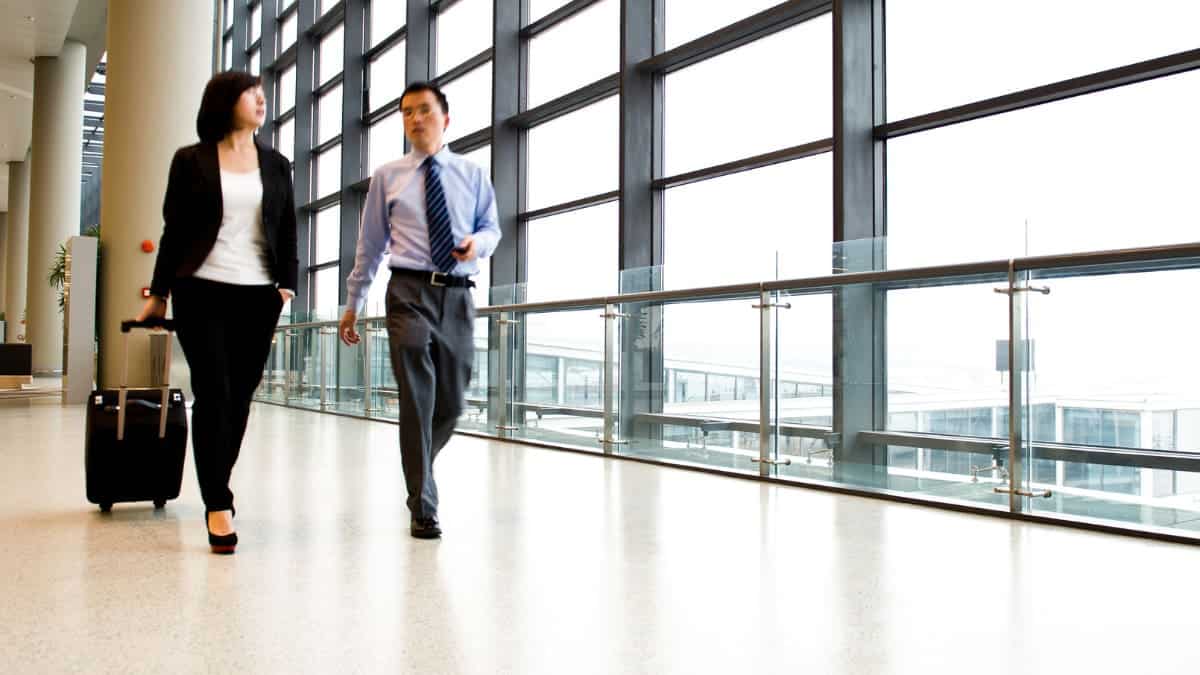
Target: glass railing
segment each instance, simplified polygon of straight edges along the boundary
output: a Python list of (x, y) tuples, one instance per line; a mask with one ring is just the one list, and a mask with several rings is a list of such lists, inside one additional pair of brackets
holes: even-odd
[[(616, 296), (528, 304), (525, 286), (496, 287), (476, 320), (474, 369), (459, 427), (461, 432), (803, 484), (830, 485), (936, 503), (1185, 538), (1200, 538), (1200, 394), (1200, 352), (1193, 347), (1199, 320), (1186, 308), (1200, 279), (1200, 244), (912, 269), (888, 269), (883, 240), (839, 243), (828, 268), (803, 279), (778, 279), (721, 287), (664, 291), (664, 268), (624, 271)], [(361, 344), (349, 348), (335, 339), (336, 321), (280, 325), (258, 395), (260, 401), (396, 422), (396, 394), (383, 318), (361, 319)]]

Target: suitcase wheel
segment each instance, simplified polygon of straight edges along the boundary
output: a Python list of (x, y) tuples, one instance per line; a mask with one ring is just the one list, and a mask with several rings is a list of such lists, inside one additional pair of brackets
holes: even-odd
[(166, 500), (160, 500), (153, 500), (155, 510), (160, 510), (164, 509), (166, 504)]
[(112, 508), (112, 503), (102, 503), (98, 506), (102, 512), (107, 513), (111, 512)]

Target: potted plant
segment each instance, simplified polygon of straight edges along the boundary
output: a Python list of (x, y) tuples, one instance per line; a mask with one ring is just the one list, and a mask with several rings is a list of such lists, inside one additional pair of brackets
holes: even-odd
[[(66, 258), (67, 252), (64, 244), (60, 244), (51, 265), (47, 278), (50, 286), (57, 291), (58, 306), (61, 314), (65, 308), (65, 302), (64, 289), (66, 269)], [(99, 238), (100, 234), (99, 225), (90, 225), (81, 235)], [(100, 256), (98, 249), (97, 254), (98, 265)]]

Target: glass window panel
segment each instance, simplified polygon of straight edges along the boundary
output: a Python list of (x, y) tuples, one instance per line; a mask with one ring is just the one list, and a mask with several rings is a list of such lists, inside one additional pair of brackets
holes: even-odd
[[(318, 0), (317, 4), (318, 10), (318, 17), (322, 16), (326, 13), (340, 1), (338, 0)], [(394, 0), (398, 2), (401, 0)]]
[(457, 66), (491, 46), (493, 39), (492, 0), (462, 0), (437, 16), (436, 23), (437, 38), (436, 71), (439, 75)]
[(406, 8), (405, 3), (395, 0), (372, 0), (370, 7), (370, 47), (374, 46), (404, 26), (406, 18)]
[(598, 103), (535, 127), (528, 132), (529, 171), (528, 208), (536, 209), (614, 190), (618, 187), (618, 97), (611, 97)]
[(529, 81), (528, 106), (533, 107), (619, 71), (619, 3), (615, 0), (603, 0), (533, 39), (529, 42)]
[(525, 359), (525, 394), (524, 401), (531, 403), (555, 403), (557, 399), (558, 359), (553, 357), (532, 354), (528, 354)]
[[(995, 432), (979, 423), (980, 436), (1007, 435), (1008, 416), (1006, 384), (995, 370), (995, 346), (998, 339), (1007, 337), (1007, 313), (994, 300), (993, 284), (967, 284), (939, 287), (891, 290), (887, 292), (886, 357), (888, 378), (887, 409), (897, 413), (912, 412), (925, 421), (917, 423), (915, 418), (890, 416), (913, 426), (894, 428), (901, 431), (933, 431), (931, 424), (947, 425), (943, 408), (964, 407), (986, 401), (999, 411)], [(941, 418), (930, 423), (928, 412), (943, 414)]]
[[(671, 49), (776, 5), (780, 4), (780, 0), (737, 0), (737, 2), (696, 2), (696, 0), (665, 0), (665, 48)], [(889, 23), (891, 6), (889, 6)]]
[(223, 71), (231, 69), (232, 64), (232, 38), (227, 38), (223, 41), (222, 56), (222, 69)]
[(1195, 219), (1182, 215), (1195, 213), (1194, 189), (1200, 180), (1200, 135), (1188, 132), (1200, 116), (1200, 72), (1195, 71), (890, 140), (888, 144), (888, 264), (894, 268), (1190, 242), (1196, 239)]
[(341, 163), (341, 150), (340, 145), (336, 145), (317, 156), (314, 171), (315, 188), (313, 200), (339, 192), (341, 185), (340, 181)]
[(569, 406), (590, 407), (601, 407), (603, 403), (603, 363), (599, 361), (574, 359), (565, 359), (564, 368), (564, 404)]
[(490, 177), (491, 173), (491, 149), (489, 144), (471, 151), (463, 154), (463, 157), (481, 167)]
[(380, 54), (369, 66), (369, 106), (372, 111), (400, 96), (405, 86), (405, 42), (401, 41)]
[(276, 149), (290, 161), (294, 163), (295, 128), (294, 119), (290, 118), (288, 120), (280, 124), (277, 132)]
[[(614, 202), (530, 221), (527, 225), (528, 241), (528, 301), (533, 302), (606, 295), (618, 293), (618, 204)], [(566, 250), (587, 251), (587, 255), (570, 255)]]
[(251, 10), (250, 17), (249, 43), (251, 44), (260, 39), (261, 35), (262, 21), (262, 5), (260, 3)]
[(233, 26), (233, 9), (230, 0), (223, 0), (222, 5), (223, 29), (227, 30)]
[[(832, 64), (831, 19), (825, 15), (671, 74), (665, 76), (665, 133), (664, 168), (666, 175), (673, 175), (832, 136)], [(737, 126), (736, 142), (717, 142), (715, 135), (726, 122)], [(775, 63), (804, 64), (788, 71), (787, 86), (781, 86)], [(713, 82), (737, 82), (736, 86), (716, 95)], [(744, 116), (746, 123), (733, 121)]]
[(404, 153), (404, 129), (401, 115), (397, 111), (380, 120), (370, 127), (368, 131), (368, 175), (373, 175), (376, 169), (383, 164), (402, 157)]
[(256, 49), (249, 55), (248, 72), (255, 75), (261, 75), (260, 62), (260, 50)]
[(1056, 81), (1200, 47), (1200, 3), (1189, 0), (1146, 0), (1137, 4), (1135, 11), (1120, 3), (1099, 3), (1092, 0), (1013, 0), (1001, 3), (952, 0), (925, 0), (921, 2), (889, 2), (887, 9), (887, 119), (900, 119)]
[(446, 135), (446, 139), (454, 139), (474, 132), (491, 125), (492, 107), (492, 66), (490, 62), (484, 66), (477, 68), (445, 85), (443, 89), (452, 112)]
[(292, 12), (286, 18), (282, 20), (280, 25), (278, 54), (281, 54), (297, 41), (298, 12)]
[(570, 0), (529, 0), (530, 12), (530, 19), (529, 23), (535, 22), (563, 6), (567, 4)]
[(278, 108), (281, 114), (295, 108), (296, 100), (296, 67), (293, 65), (286, 68), (279, 76), (279, 97)]
[(322, 39), (319, 46), (319, 75), (318, 82), (323, 84), (342, 71), (344, 54), (343, 28), (339, 25)]
[(315, 219), (313, 252), (312, 257), (312, 264), (317, 265), (338, 260), (339, 255), (340, 227), (340, 205), (335, 205), (318, 211)]
[(315, 142), (318, 145), (332, 139), (341, 133), (342, 93), (342, 86), (338, 85), (325, 94), (318, 100), (317, 135)]
[(772, 278), (797, 278), (829, 273), (832, 241), (832, 156), (826, 154), (672, 188), (664, 192), (664, 283), (667, 288), (675, 289), (757, 281)]
[(326, 320), (338, 318), (339, 313), (339, 283), (340, 271), (338, 265), (319, 270), (314, 273), (312, 308), (315, 320)]

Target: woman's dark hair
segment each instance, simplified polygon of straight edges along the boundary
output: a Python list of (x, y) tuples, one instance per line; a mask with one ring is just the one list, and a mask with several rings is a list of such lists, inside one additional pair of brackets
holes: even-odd
[(197, 117), (197, 132), (201, 141), (207, 143), (216, 143), (226, 136), (233, 128), (233, 114), (237, 101), (246, 90), (261, 85), (261, 77), (239, 71), (226, 71), (213, 76), (205, 87)]
[(406, 87), (401, 96), (401, 100), (411, 93), (417, 93), (423, 91), (427, 91), (432, 92), (438, 101), (442, 109), (443, 114), (449, 114), (449, 106), (447, 98), (440, 88), (435, 84), (425, 81), (416, 81)]

